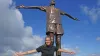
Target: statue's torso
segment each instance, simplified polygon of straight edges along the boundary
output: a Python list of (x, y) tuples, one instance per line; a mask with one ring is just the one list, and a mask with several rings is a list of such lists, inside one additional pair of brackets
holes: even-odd
[(47, 23), (56, 23), (61, 24), (60, 13), (59, 9), (52, 7), (48, 7), (46, 8), (47, 18)]

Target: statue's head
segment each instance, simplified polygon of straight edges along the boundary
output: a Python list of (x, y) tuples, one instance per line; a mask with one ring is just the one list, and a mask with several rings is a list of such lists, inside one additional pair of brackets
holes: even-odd
[(50, 6), (55, 6), (55, 2), (56, 1), (52, 0), (50, 4)]

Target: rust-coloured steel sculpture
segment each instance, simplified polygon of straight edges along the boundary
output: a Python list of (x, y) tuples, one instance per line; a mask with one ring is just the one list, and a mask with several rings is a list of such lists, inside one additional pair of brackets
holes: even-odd
[[(46, 35), (51, 37), (52, 41), (52, 46), (54, 43), (54, 35), (56, 38), (55, 37), (56, 40), (56, 46), (57, 48), (61, 48), (61, 37), (64, 33), (62, 26), (61, 21), (60, 15), (64, 15), (67, 16), (72, 19), (78, 21), (78, 19), (76, 18), (74, 18), (70, 15), (64, 12), (57, 8), (55, 8), (55, 2), (56, 1), (52, 0), (50, 4), (50, 6), (25, 6), (23, 5), (15, 7), (19, 9), (21, 8), (26, 9), (38, 9), (42, 11), (46, 12), (47, 16), (46, 30)], [(56, 52), (56, 56), (61, 56), (61, 53), (60, 52)]]

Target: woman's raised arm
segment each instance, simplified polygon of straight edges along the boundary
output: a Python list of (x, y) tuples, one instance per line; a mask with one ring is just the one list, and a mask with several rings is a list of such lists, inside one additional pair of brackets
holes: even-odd
[(16, 56), (23, 56), (29, 54), (31, 54), (37, 52), (37, 50), (29, 50), (31, 51), (21, 52), (17, 52), (13, 55)]
[(75, 54), (75, 52), (67, 50), (62, 49), (58, 49), (59, 52), (62, 52), (71, 54)]

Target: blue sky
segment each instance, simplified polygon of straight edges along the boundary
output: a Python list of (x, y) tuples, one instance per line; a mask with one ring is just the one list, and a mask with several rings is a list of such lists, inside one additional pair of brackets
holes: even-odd
[[(62, 37), (62, 44), (65, 44), (66, 47), (70, 47), (73, 48), (78, 47), (80, 51), (77, 55), (78, 56), (86, 56), (90, 54), (100, 53), (100, 24), (99, 26), (100, 22), (100, 0), (90, 0), (92, 1), (88, 0), (56, 0), (56, 7), (66, 12), (74, 17), (76, 17), (80, 20), (79, 22), (77, 21), (72, 20), (69, 18), (65, 16), (62, 16), (62, 23), (64, 31), (64, 35)], [(25, 24), (25, 26), (31, 26), (33, 30), (33, 35), (38, 35), (43, 36), (45, 35), (46, 23), (46, 13), (35, 9), (20, 9), (21, 14), (22, 13)], [(22, 4), (26, 6), (48, 6), (50, 2), (50, 0), (40, 0), (42, 1), (38, 0), (15, 0), (13, 1), (17, 4), (15, 5), (22, 5)]]

